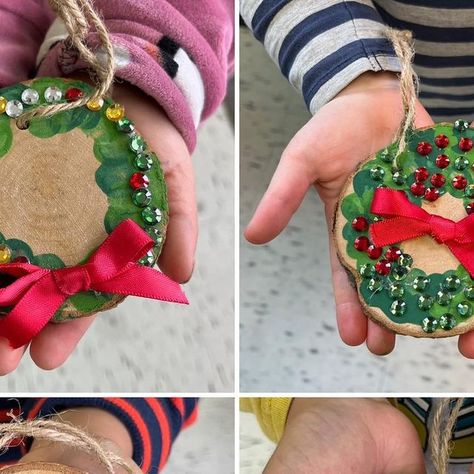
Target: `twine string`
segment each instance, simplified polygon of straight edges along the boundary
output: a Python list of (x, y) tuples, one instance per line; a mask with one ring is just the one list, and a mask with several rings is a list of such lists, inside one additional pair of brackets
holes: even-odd
[[(50, 7), (64, 23), (69, 35), (68, 39), (77, 50), (79, 54), (89, 65), (95, 76), (96, 87), (93, 93), (73, 102), (46, 105), (37, 107), (26, 112), (17, 119), (17, 124), (19, 128), (25, 129), (34, 117), (50, 117), (58, 113), (84, 106), (90, 101), (98, 101), (108, 94), (112, 86), (115, 72), (114, 53), (112, 44), (106, 26), (91, 4), (90, 0), (49, 0)], [(86, 43), (86, 39), (93, 26), (105, 51), (105, 63), (101, 62), (94, 51), (92, 51)]]
[(436, 474), (447, 474), (450, 456), (453, 446), (452, 437), (454, 426), (465, 398), (452, 399), (448, 397), (440, 400), (439, 404), (436, 408), (433, 417), (433, 421), (429, 440), (430, 442), (432, 459)]
[(415, 52), (414, 49), (412, 33), (406, 30), (399, 30), (391, 28), (387, 28), (385, 33), (387, 37), (391, 42), (394, 48), (396, 54), (400, 61), (401, 66), (400, 81), (400, 87), (403, 110), (403, 117), (395, 136), (395, 141), (398, 141), (398, 148), (394, 159), (395, 165), (397, 159), (405, 148), (407, 143), (407, 135), (414, 127), (416, 104), (419, 88), (419, 80), (417, 75), (412, 66)]
[(68, 423), (53, 420), (45, 418), (25, 421), (19, 419), (10, 412), (10, 416), (14, 419), (11, 423), (0, 423), (0, 452), (6, 451), (14, 441), (27, 437), (64, 444), (75, 449), (83, 451), (97, 459), (103, 468), (105, 468), (108, 474), (114, 474), (116, 465), (123, 468), (129, 473), (133, 474), (133, 470), (125, 460), (121, 457), (112, 452), (105, 450), (101, 445), (99, 441), (81, 429)]

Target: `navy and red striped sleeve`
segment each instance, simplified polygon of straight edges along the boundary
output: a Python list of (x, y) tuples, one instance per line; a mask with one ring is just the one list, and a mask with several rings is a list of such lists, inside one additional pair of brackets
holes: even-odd
[[(180, 431), (196, 420), (198, 405), (198, 399), (192, 398), (32, 398), (28, 399), (14, 400), (0, 399), (0, 415), (5, 414), (4, 421), (9, 421), (7, 414), (10, 409), (14, 409), (18, 415), (21, 406), (22, 418), (27, 419), (53, 415), (70, 408), (85, 407), (101, 408), (113, 414), (122, 421), (130, 433), (133, 443), (133, 459), (145, 473), (154, 474), (160, 472), (168, 459), (173, 444)], [(0, 456), (0, 463), (10, 464), (26, 453), (27, 447), (23, 444), (9, 450), (4, 456)]]

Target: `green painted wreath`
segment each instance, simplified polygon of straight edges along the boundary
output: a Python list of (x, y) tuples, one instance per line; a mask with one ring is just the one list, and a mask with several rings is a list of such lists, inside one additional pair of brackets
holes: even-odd
[[(68, 160), (68, 154), (75, 153), (85, 161), (94, 158), (97, 162), (94, 179), (98, 188), (105, 198), (107, 208), (100, 227), (109, 235), (124, 219), (132, 219), (148, 232), (157, 244), (140, 263), (151, 266), (155, 264), (163, 246), (168, 218), (168, 207), (165, 181), (158, 159), (137, 132), (132, 122), (126, 118), (123, 107), (108, 100), (93, 103), (46, 118), (35, 119), (26, 130), (17, 130), (16, 119), (28, 108), (51, 103), (71, 102), (91, 93), (91, 87), (83, 82), (54, 78), (39, 78), (28, 83), (15, 85), (0, 90), (0, 177), (2, 173), (2, 163), (15, 147), (21, 146), (24, 140), (31, 147), (42, 146), (41, 141), (59, 136), (64, 146), (64, 156), (58, 157), (56, 169), (35, 169), (36, 164), (25, 157), (25, 167), (41, 176), (41, 183), (47, 183), (49, 173), (59, 172), (62, 160)], [(38, 253), (28, 239), (21, 239), (8, 231), (8, 222), (0, 222), (0, 264), (18, 261), (26, 261), (44, 268), (54, 269), (66, 266), (61, 254), (54, 249), (61, 247), (61, 235), (51, 235), (51, 251)], [(59, 321), (89, 315), (114, 306), (124, 298), (95, 292), (83, 292), (69, 298), (52, 320)], [(61, 197), (68, 189), (61, 189), (54, 198), (54, 202), (31, 202), (31, 208), (18, 210), (16, 214), (27, 227), (33, 227), (36, 207), (48, 205), (51, 219), (69, 220), (79, 218), (81, 214), (73, 215), (61, 207)], [(81, 156), (84, 150), (70, 149), (68, 145), (70, 134), (79, 132), (93, 142), (93, 156)], [(20, 175), (3, 183), (0, 192), (0, 201), (16, 192), (22, 192)], [(97, 247), (93, 247), (82, 253), (74, 264), (83, 263)], [(83, 195), (83, 206), (95, 206), (91, 196)], [(76, 242), (69, 242), (72, 247)]]
[(343, 190), (336, 215), (334, 237), (340, 260), (353, 277), (364, 310), (370, 318), (399, 333), (422, 337), (445, 337), (466, 332), (474, 327), (474, 280), (462, 264), (456, 260), (447, 247), (426, 236), (379, 248), (371, 242), (370, 225), (385, 220), (380, 215), (370, 212), (376, 188), (387, 188), (403, 191), (410, 202), (434, 214), (457, 221), (474, 212), (474, 155), (473, 148), (474, 132), (465, 121), (459, 120), (452, 124), (443, 123), (411, 132), (406, 149), (395, 159), (398, 143), (393, 144), (362, 164)]

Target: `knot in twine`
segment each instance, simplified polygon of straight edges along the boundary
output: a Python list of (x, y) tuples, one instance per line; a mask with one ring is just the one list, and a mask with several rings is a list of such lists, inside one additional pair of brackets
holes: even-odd
[[(115, 71), (114, 52), (107, 28), (89, 0), (49, 0), (50, 7), (64, 23), (69, 34), (69, 40), (79, 53), (82, 58), (88, 63), (95, 74), (94, 81), (97, 87), (93, 93), (73, 102), (47, 105), (34, 108), (23, 114), (17, 119), (17, 126), (22, 129), (27, 128), (31, 120), (37, 117), (50, 117), (58, 113), (84, 106), (90, 101), (98, 101), (107, 95), (112, 87)], [(106, 61), (102, 63), (86, 43), (86, 39), (93, 26), (104, 49)]]
[(6, 452), (12, 444), (16, 442), (20, 437), (22, 439), (30, 437), (39, 440), (44, 440), (63, 444), (71, 448), (85, 452), (90, 456), (98, 460), (101, 466), (105, 469), (108, 474), (115, 474), (115, 467), (121, 467), (131, 474), (134, 472), (128, 463), (120, 456), (103, 448), (99, 441), (81, 429), (68, 423), (46, 419), (38, 419), (25, 422), (11, 413), (9, 415), (12, 419), (12, 423), (0, 423), (0, 452)]

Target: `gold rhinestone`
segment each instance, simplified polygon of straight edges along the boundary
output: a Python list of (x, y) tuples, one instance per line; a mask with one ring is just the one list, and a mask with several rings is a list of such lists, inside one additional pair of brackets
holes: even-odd
[(0, 97), (0, 114), (1, 114), (5, 113), (6, 109), (7, 103), (8, 102), (6, 98), (2, 97)]
[(10, 249), (7, 245), (1, 244), (0, 247), (0, 264), (6, 264), (10, 262), (11, 260), (12, 254)]
[(91, 100), (86, 104), (88, 109), (92, 111), (97, 111), (101, 110), (104, 104), (104, 103), (103, 99), (100, 99), (96, 100)]
[(119, 104), (112, 104), (106, 111), (106, 115), (109, 120), (116, 122), (124, 118), (125, 114), (125, 107)]

